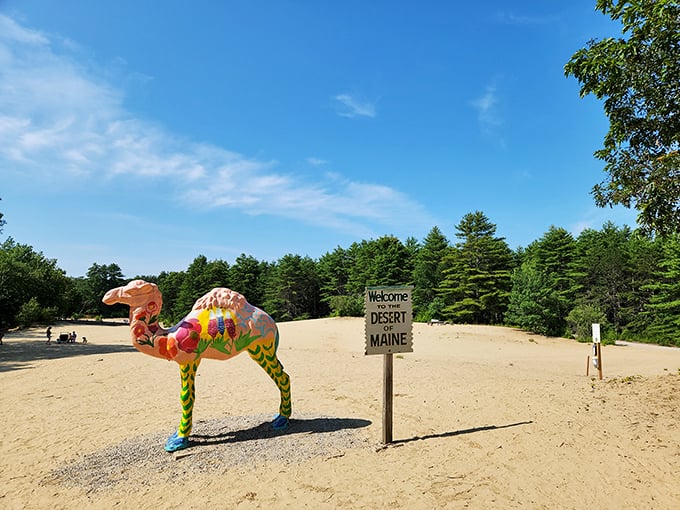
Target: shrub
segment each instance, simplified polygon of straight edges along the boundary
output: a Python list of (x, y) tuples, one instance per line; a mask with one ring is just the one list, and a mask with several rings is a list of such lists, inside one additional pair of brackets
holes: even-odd
[(588, 304), (579, 304), (573, 308), (567, 317), (567, 325), (572, 335), (580, 342), (590, 342), (592, 339), (592, 324), (597, 323), (601, 324), (601, 329), (606, 329), (607, 321), (604, 312), (596, 306)]
[(426, 308), (422, 309), (416, 314), (415, 321), (418, 322), (428, 322), (433, 319), (441, 319), (442, 315), (442, 311), (445, 305), (444, 301), (440, 298), (436, 297), (429, 304)]
[(332, 296), (329, 301), (329, 304), (332, 316), (339, 317), (360, 317), (364, 315), (364, 300), (363, 295), (344, 295), (340, 296)]
[(20, 327), (29, 327), (40, 320), (41, 316), (41, 308), (36, 298), (32, 297), (29, 301), (21, 305), (20, 311), (18, 313), (16, 319)]
[(57, 311), (55, 307), (42, 308), (38, 301), (34, 296), (30, 300), (22, 305), (17, 315), (16, 319), (19, 326), (26, 328), (38, 323), (51, 323), (55, 321), (57, 317)]

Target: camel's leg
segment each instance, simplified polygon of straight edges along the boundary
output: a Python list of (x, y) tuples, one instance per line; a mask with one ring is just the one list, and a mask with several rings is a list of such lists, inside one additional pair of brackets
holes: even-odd
[(248, 352), (252, 359), (256, 361), (267, 373), (276, 384), (280, 392), (280, 402), (279, 413), (272, 423), (274, 429), (279, 430), (287, 427), (289, 418), (292, 410), (291, 402), (290, 379), (276, 355), (276, 343), (274, 339), (269, 342), (249, 347)]
[(200, 359), (180, 366), (181, 384), (181, 391), (180, 395), (182, 408), (182, 417), (177, 432), (168, 438), (165, 447), (166, 451), (172, 452), (189, 447), (188, 438), (192, 429), (192, 415), (195, 398), (195, 378), (196, 372), (200, 363)]

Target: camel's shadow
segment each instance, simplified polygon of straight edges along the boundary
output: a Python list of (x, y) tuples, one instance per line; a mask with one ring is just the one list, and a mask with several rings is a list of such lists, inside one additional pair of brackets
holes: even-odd
[(290, 418), (288, 427), (282, 430), (274, 430), (270, 422), (266, 422), (247, 428), (208, 434), (201, 433), (201, 423), (196, 424), (195, 433), (191, 435), (190, 447), (197, 447), (224, 444), (238, 443), (256, 440), (263, 440), (275, 438), (281, 436), (287, 436), (297, 434), (318, 434), (338, 432), (344, 430), (363, 428), (369, 426), (372, 422), (364, 419), (350, 418), (320, 417), (316, 418)]

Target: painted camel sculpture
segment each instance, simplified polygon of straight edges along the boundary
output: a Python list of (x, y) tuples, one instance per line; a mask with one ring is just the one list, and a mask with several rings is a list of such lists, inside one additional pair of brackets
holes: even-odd
[(279, 430), (287, 427), (291, 411), (290, 380), (276, 354), (279, 337), (275, 321), (263, 311), (250, 304), (241, 294), (226, 288), (216, 288), (197, 300), (189, 314), (171, 329), (165, 329), (158, 323), (158, 316), (162, 307), (162, 295), (157, 286), (142, 280), (133, 280), (125, 286), (109, 290), (102, 299), (105, 304), (125, 303), (130, 306), (130, 328), (133, 346), (142, 352), (155, 357), (177, 362), (180, 367), (182, 416), (178, 429), (166, 442), (165, 449), (170, 452), (187, 448), (192, 427), (192, 414), (195, 397), (195, 374), (202, 359), (227, 360), (245, 351), (263, 368), (276, 384), (280, 392), (279, 413), (272, 422), (273, 429)]

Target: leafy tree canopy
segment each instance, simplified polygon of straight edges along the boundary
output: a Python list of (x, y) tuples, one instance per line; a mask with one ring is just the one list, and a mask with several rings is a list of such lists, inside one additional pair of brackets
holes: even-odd
[(68, 286), (68, 281), (63, 271), (57, 267), (57, 261), (53, 259), (48, 259), (40, 252), (36, 252), (31, 246), (20, 244), (9, 238), (0, 245), (0, 331), (16, 326), (18, 313), (33, 299), (32, 308), (47, 312), (42, 318), (37, 314), (31, 314), (35, 320), (51, 321), (52, 317), (61, 311), (64, 297)]
[(680, 4), (675, 0), (596, 0), (596, 9), (622, 24), (622, 37), (588, 41), (587, 46), (576, 52), (565, 66), (565, 74), (577, 78), (581, 85), (580, 92), (582, 97), (592, 94), (599, 99), (604, 99), (604, 110), (610, 122), (610, 128), (604, 139), (603, 148), (595, 152), (596, 157), (604, 161), (609, 179), (593, 187), (593, 195), (598, 206), (619, 204), (638, 209), (638, 221), (645, 230), (657, 232), (663, 235), (680, 231)]

